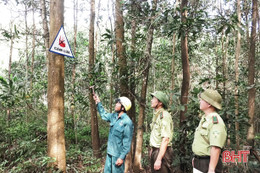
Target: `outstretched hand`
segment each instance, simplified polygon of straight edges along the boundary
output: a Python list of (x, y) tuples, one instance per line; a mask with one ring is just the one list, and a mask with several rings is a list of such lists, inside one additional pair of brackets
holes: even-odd
[(93, 98), (96, 104), (98, 104), (100, 101), (99, 97), (97, 97), (99, 96), (95, 94), (94, 93)]

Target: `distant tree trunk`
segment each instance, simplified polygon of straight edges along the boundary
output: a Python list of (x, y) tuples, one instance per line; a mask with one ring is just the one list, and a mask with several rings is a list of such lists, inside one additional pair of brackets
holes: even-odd
[[(75, 117), (75, 86), (76, 70), (76, 61), (74, 58), (74, 61), (72, 69), (72, 101), (71, 110), (71, 114), (73, 118), (74, 129), (75, 143), (76, 144), (78, 143), (77, 136), (77, 119)], [(76, 56), (77, 48), (77, 29), (78, 13), (78, 0), (75, 0), (73, 1), (74, 5), (74, 56)]]
[(136, 145), (136, 149), (134, 158), (134, 172), (142, 171), (143, 169), (141, 164), (142, 152), (143, 137), (144, 125), (145, 112), (146, 102), (146, 96), (148, 81), (149, 72), (151, 60), (151, 54), (153, 39), (154, 25), (154, 21), (155, 13), (157, 6), (157, 0), (153, 0), (152, 11), (150, 18), (150, 21), (148, 26), (148, 30), (146, 44), (146, 48), (144, 54), (144, 58), (146, 59), (142, 62), (146, 63), (144, 65), (144, 70), (142, 74), (142, 79), (141, 98), (138, 120), (137, 130)]
[[(227, 56), (229, 39), (230, 38), (226, 37), (226, 41), (225, 42), (224, 36), (224, 32), (223, 30), (222, 45), (222, 52), (223, 56), (222, 69), (223, 67), (222, 72), (224, 81), (223, 82), (223, 89), (222, 98), (225, 102), (226, 92), (227, 75), (227, 63), (226, 65), (227, 61)], [(227, 146), (230, 147), (230, 142), (231, 144), (230, 138), (230, 134), (228, 134), (227, 139)], [(224, 111), (224, 115), (228, 120), (230, 119), (229, 114), (226, 113), (226, 111)], [(231, 128), (231, 124), (229, 123), (227, 124), (228, 128)]]
[[(24, 4), (25, 6), (25, 17), (24, 15), (25, 19), (24, 17), (25, 23), (25, 50), (26, 66), (26, 70), (25, 68), (26, 72), (25, 77), (24, 83), (25, 81), (25, 93), (27, 97), (28, 93), (28, 80), (29, 66), (29, 62), (28, 47), (28, 23), (27, 19), (28, 7), (26, 3)], [(28, 123), (28, 112), (29, 108), (27, 106), (26, 111), (26, 123)]]
[(124, 31), (123, 12), (123, 1), (121, 0), (116, 0), (115, 8), (116, 16), (115, 26), (116, 34), (116, 55), (118, 58), (119, 73), (120, 93), (121, 96), (128, 96), (128, 75), (127, 66), (126, 55), (125, 57), (123, 42), (124, 44)]
[(171, 79), (171, 88), (170, 92), (171, 90), (169, 105), (170, 107), (170, 109), (173, 103), (173, 94), (174, 96), (173, 92), (175, 87), (175, 74), (174, 76), (175, 70), (175, 45), (176, 39), (176, 35), (174, 32), (172, 40), (173, 45), (172, 50), (172, 56), (171, 71), (171, 76), (172, 74)]
[[(64, 56), (52, 53), (49, 54), (48, 83), (48, 115), (47, 132), (48, 152), (48, 156), (55, 159), (55, 162), (49, 164), (48, 166), (57, 168), (62, 171), (66, 173), (66, 153), (65, 146), (64, 123)], [(56, 35), (64, 21), (64, 0), (50, 0), (50, 41), (54, 41)]]
[[(91, 129), (92, 143), (93, 153), (96, 158), (100, 158), (101, 156), (100, 147), (100, 143), (98, 127), (98, 122), (97, 115), (96, 106), (91, 89), (89, 89), (89, 99), (90, 103), (91, 119)], [(91, 8), (90, 20), (89, 39), (89, 48), (88, 46), (89, 54), (89, 77), (90, 81), (93, 81), (94, 79), (93, 75), (94, 65), (94, 61), (95, 57), (94, 52), (94, 30), (95, 12), (95, 0), (91, 0), (90, 4)]]
[(49, 40), (49, 31), (47, 19), (46, 4), (46, 0), (41, 0), (41, 13), (42, 21), (43, 31), (43, 35), (45, 46), (46, 62), (48, 61), (49, 43), (50, 45)]
[[(130, 84), (130, 92), (129, 99), (131, 100), (132, 104), (132, 106), (128, 113), (129, 116), (132, 120), (134, 124), (134, 126), (136, 123), (136, 119), (135, 114), (136, 110), (135, 103), (135, 97), (134, 99), (136, 85), (135, 82), (135, 71), (136, 45), (136, 21), (134, 17), (131, 22), (131, 59), (131, 63), (129, 67), (131, 76), (129, 80)], [(132, 170), (133, 160), (135, 151), (136, 141), (135, 135), (136, 131), (136, 126), (135, 126), (134, 127), (133, 137), (132, 141), (130, 153), (128, 154), (126, 158), (125, 169), (125, 173), (131, 172)], [(133, 14), (136, 14), (136, 10), (137, 10), (136, 6), (135, 1), (131, 1), (131, 9), (133, 12)]]
[(248, 143), (253, 146), (254, 138), (255, 134), (254, 129), (254, 125), (255, 105), (255, 97), (256, 93), (255, 84), (255, 54), (256, 50), (255, 46), (256, 42), (256, 26), (257, 6), (257, 0), (253, 0), (252, 3), (252, 21), (251, 34), (250, 43), (249, 62), (249, 66), (248, 80), (248, 84), (250, 88), (248, 94), (248, 109), (249, 107), (248, 114), (250, 119), (249, 120), (250, 127), (248, 128), (247, 139)]
[[(11, 22), (10, 27), (10, 36), (11, 34), (10, 43), (10, 49), (9, 62), (8, 77), (10, 83), (11, 78), (11, 74), (12, 68), (11, 69), (12, 65), (12, 55), (13, 51), (14, 37), (15, 33), (13, 33), (13, 22)], [(9, 127), (9, 122), (11, 119), (11, 109), (9, 106), (7, 109), (7, 121)]]
[[(190, 69), (189, 64), (188, 45), (188, 34), (186, 30), (183, 36), (182, 34), (181, 41), (181, 56), (182, 60), (183, 78), (181, 92), (181, 105), (185, 107), (184, 111), (181, 111), (180, 114), (180, 127), (181, 127), (185, 125), (185, 121), (186, 119), (185, 114), (187, 111), (188, 96), (189, 92), (190, 82)], [(181, 19), (182, 23), (186, 23), (187, 14), (187, 10), (186, 10), (188, 2), (188, 0), (182, 0), (181, 5), (181, 12), (182, 10)], [(184, 157), (186, 152), (185, 147), (184, 147), (186, 144), (186, 131), (184, 128), (183, 135), (184, 141), (180, 149), (182, 153), (182, 157)], [(186, 167), (185, 162), (181, 161), (180, 169), (186, 172)]]
[(32, 56), (31, 63), (31, 71), (30, 86), (30, 91), (32, 91), (33, 87), (33, 78), (34, 74), (33, 76), (34, 71), (34, 67), (35, 51), (35, 47), (36, 37), (36, 33), (35, 18), (35, 8), (33, 4), (33, 33), (32, 48), (32, 54), (31, 58)]
[[(217, 49), (218, 49), (218, 45), (217, 44), (215, 45), (216, 47), (216, 87), (215, 85), (216, 91), (219, 87), (218, 77), (217, 79), (218, 76), (219, 66), (219, 56), (217, 54), (218, 50)], [(217, 38), (215, 42), (216, 43), (217, 43)]]
[[(237, 32), (237, 41), (236, 50), (235, 67), (235, 82), (236, 80), (235, 89), (235, 111), (236, 121), (235, 125), (236, 133), (236, 149), (239, 150), (239, 145), (240, 141), (239, 134), (239, 124), (238, 120), (239, 112), (239, 107), (238, 90), (239, 73), (239, 69), (238, 66), (240, 54), (241, 42), (241, 35), (239, 29)], [(237, 0), (237, 9), (238, 23), (238, 27), (241, 27), (241, 17), (240, 4), (240, 0)]]

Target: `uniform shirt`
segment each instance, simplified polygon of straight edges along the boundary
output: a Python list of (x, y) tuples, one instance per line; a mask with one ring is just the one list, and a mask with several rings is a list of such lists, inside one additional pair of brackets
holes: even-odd
[(227, 134), (225, 125), (221, 117), (215, 112), (208, 115), (207, 116), (203, 115), (200, 121), (199, 125), (196, 129), (194, 139), (192, 146), (193, 153), (196, 155), (201, 156), (210, 156), (210, 152), (211, 146), (215, 146), (221, 148), (225, 145)]
[(117, 157), (123, 160), (124, 160), (127, 154), (130, 150), (134, 126), (131, 120), (126, 113), (122, 114), (118, 119), (118, 113), (107, 113), (100, 102), (99, 104), (98, 102), (97, 107), (98, 111), (102, 119), (108, 122), (110, 122), (110, 128), (108, 140), (107, 149), (107, 153), (115, 157)]
[(150, 142), (150, 146), (158, 148), (160, 148), (162, 141), (163, 138), (169, 138), (169, 142), (168, 146), (171, 146), (172, 144), (173, 132), (173, 121), (171, 115), (163, 108), (161, 108), (155, 112), (153, 116), (152, 123), (150, 124), (151, 128)]

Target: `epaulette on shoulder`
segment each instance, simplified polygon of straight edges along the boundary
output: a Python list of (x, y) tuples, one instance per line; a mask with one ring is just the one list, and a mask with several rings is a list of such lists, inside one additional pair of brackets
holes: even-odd
[(218, 119), (216, 115), (214, 115), (213, 117), (212, 115), (212, 120), (213, 124), (218, 124)]

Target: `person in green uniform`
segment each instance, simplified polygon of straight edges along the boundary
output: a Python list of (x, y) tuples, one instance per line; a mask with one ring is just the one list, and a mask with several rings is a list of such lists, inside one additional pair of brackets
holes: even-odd
[(172, 161), (173, 161), (172, 156), (173, 158), (172, 140), (173, 136), (173, 121), (171, 116), (169, 112), (166, 110), (168, 105), (168, 96), (164, 93), (161, 91), (157, 91), (151, 94), (152, 98), (151, 102), (151, 106), (154, 110), (153, 119), (152, 118), (151, 128), (150, 143), (151, 149), (150, 153), (151, 161), (151, 167), (152, 173), (169, 173), (173, 172), (171, 165)]
[(102, 119), (110, 123), (110, 127), (107, 148), (107, 153), (104, 171), (104, 173), (124, 173), (124, 163), (127, 153), (130, 151), (133, 132), (134, 127), (132, 122), (131, 120), (126, 113), (131, 107), (131, 101), (126, 97), (120, 97), (116, 100), (115, 111), (114, 113), (107, 113), (103, 107), (98, 96), (95, 93), (94, 97), (93, 97), (97, 105), (97, 109)]
[(199, 125), (196, 129), (194, 139), (192, 146), (192, 150), (194, 154), (194, 157), (192, 162), (194, 170), (198, 170), (204, 173), (218, 173), (222, 172), (222, 162), (220, 158), (221, 153), (221, 149), (224, 147), (227, 135), (226, 127), (223, 120), (217, 112), (217, 110), (223, 109), (221, 105), (222, 99), (221, 95), (215, 90), (208, 89), (200, 94), (200, 108), (204, 113), (200, 121)]

